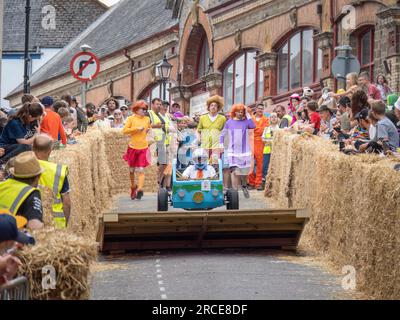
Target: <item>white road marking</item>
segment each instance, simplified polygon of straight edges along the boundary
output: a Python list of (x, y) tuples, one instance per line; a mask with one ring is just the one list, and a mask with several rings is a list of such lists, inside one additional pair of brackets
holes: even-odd
[(164, 287), (160, 287), (160, 291), (163, 292), (167, 291), (166, 290)]
[(161, 279), (159, 278), (162, 278), (162, 276), (163, 275), (159, 274), (158, 273), (157, 278)]
[[(161, 295), (161, 299), (165, 300), (169, 299), (167, 298), (166, 289), (164, 285), (164, 281), (160, 279), (164, 278), (163, 277), (162, 274), (161, 263), (161, 259), (156, 259), (156, 265), (155, 263), (156, 272), (156, 276), (158, 280), (159, 278), (158, 283), (159, 289), (162, 294)], [(161, 252), (160, 252), (155, 253), (160, 256)]]
[(162, 293), (161, 298), (164, 300), (168, 299), (166, 294), (163, 294)]
[(160, 286), (165, 284), (164, 283), (163, 281), (159, 281), (158, 283)]

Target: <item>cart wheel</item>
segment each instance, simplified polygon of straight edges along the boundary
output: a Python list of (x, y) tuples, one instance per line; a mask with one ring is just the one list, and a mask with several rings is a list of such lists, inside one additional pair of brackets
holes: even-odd
[(235, 190), (231, 189), (227, 191), (227, 210), (239, 210), (239, 195), (237, 190)]
[(168, 192), (166, 189), (162, 188), (160, 188), (158, 194), (158, 211), (161, 212), (167, 212), (168, 210), (168, 196), (169, 198)]

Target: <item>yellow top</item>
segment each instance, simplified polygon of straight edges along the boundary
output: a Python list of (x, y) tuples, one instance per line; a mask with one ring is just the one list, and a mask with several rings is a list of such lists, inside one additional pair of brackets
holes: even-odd
[[(122, 132), (126, 135), (131, 135), (131, 140), (129, 144), (130, 148), (134, 149), (139, 150), (147, 149), (149, 145), (148, 146), (147, 135), (148, 129), (152, 128), (151, 127), (149, 118), (144, 116), (133, 115), (127, 119), (126, 123)], [(143, 128), (143, 130), (139, 129)]]

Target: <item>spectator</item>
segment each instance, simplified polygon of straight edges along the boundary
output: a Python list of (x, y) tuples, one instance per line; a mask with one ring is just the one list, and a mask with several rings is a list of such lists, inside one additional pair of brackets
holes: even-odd
[(333, 131), (336, 124), (337, 120), (334, 114), (335, 113), (331, 111), (327, 105), (321, 105), (321, 106), (318, 110), (321, 120), (320, 131), (320, 135), (329, 139)]
[(26, 225), (26, 219), (21, 219), (21, 217), (15, 217), (9, 214), (2, 213), (0, 216), (0, 286), (6, 284), (16, 276), (19, 268), (22, 264), (20, 260), (11, 253), (7, 252), (14, 249), (16, 243), (19, 245), (34, 245), (35, 242), (34, 238), (20, 230)]
[(62, 118), (64, 117), (60, 115), (59, 110), (62, 109), (67, 110), (68, 113), (68, 105), (65, 101), (61, 100), (58, 100), (54, 102), (53, 107), (54, 112), (58, 113), (61, 117)]
[(65, 229), (69, 223), (71, 210), (71, 206), (70, 191), (68, 177), (68, 167), (64, 165), (60, 165), (49, 162), (49, 159), (52, 151), (53, 141), (51, 138), (45, 135), (39, 135), (35, 137), (33, 145), (33, 150), (39, 161), (40, 165), (44, 170), (40, 177), (39, 185), (47, 188), (53, 192), (53, 197), (52, 212), (54, 225), (60, 229)]
[(386, 105), (380, 101), (376, 101), (371, 104), (372, 114), (378, 121), (377, 126), (377, 135), (374, 141), (382, 141), (388, 143), (392, 151), (396, 151), (399, 147), (399, 134), (394, 124), (387, 118), (385, 114), (386, 110)]
[(313, 134), (315, 134), (315, 135), (319, 133), (321, 125), (321, 118), (318, 112), (317, 113), (318, 107), (318, 103), (315, 101), (311, 101), (307, 104), (307, 108), (309, 112), (310, 122), (309, 127), (312, 128)]
[(351, 101), (351, 115), (350, 119), (353, 121), (355, 116), (361, 111), (364, 109), (369, 109), (371, 108), (369, 103), (367, 94), (362, 90), (357, 90), (353, 95)]
[(338, 105), (339, 120), (341, 129), (344, 133), (348, 133), (351, 129), (350, 115), (351, 111), (351, 101), (347, 96), (343, 96), (345, 97), (340, 98)]
[(97, 113), (96, 106), (92, 103), (88, 103), (86, 106), (86, 112), (88, 120), (88, 126), (93, 126), (93, 125), (97, 119), (97, 116), (96, 116), (98, 112)]
[(281, 129), (288, 128), (291, 124), (293, 120), (293, 118), (289, 115), (286, 114), (286, 108), (280, 105), (279, 105), (274, 109), (274, 113), (276, 113), (277, 114), (279, 119), (280, 119), (280, 124), (279, 126)]
[(116, 109), (114, 112), (114, 119), (111, 124), (111, 126), (112, 128), (121, 129), (124, 127), (124, 120), (122, 111), (120, 109)]
[(119, 109), (119, 103), (116, 99), (112, 98), (106, 102), (107, 110), (108, 108), (108, 113), (109, 115), (113, 115), (115, 110)]
[(67, 103), (69, 112), (70, 112), (74, 120), (74, 128), (77, 128), (78, 126), (78, 119), (77, 112), (72, 101), (72, 96), (70, 95), (66, 95), (61, 97), (61, 100), (63, 100)]
[(21, 153), (32, 149), (33, 139), (36, 134), (40, 133), (39, 122), (40, 119), (43, 114), (43, 108), (41, 104), (37, 103), (25, 103), (19, 110), (16, 115), (10, 117), (6, 126), (0, 138), (0, 146), (4, 151), (4, 155), (0, 159), (0, 164), (5, 164), (10, 159)]
[(229, 140), (229, 145), (226, 151), (228, 154), (228, 161), (232, 174), (232, 184), (234, 189), (238, 190), (241, 185), (245, 198), (251, 197), (247, 188), (247, 178), (251, 170), (252, 158), (250, 135), (250, 130), (254, 130), (256, 127), (251, 117), (251, 111), (249, 107), (246, 114), (246, 107), (242, 104), (237, 104), (232, 106), (231, 119), (227, 121), (225, 127), (220, 136), (220, 148), (224, 148), (225, 137), (227, 136)]
[(355, 118), (358, 122), (358, 127), (354, 131), (359, 133), (356, 135), (353, 134), (353, 139), (356, 141), (353, 141), (356, 149), (362, 152), (366, 151), (369, 145), (369, 143), (372, 139), (371, 132), (371, 124), (370, 117), (369, 118), (370, 111), (368, 109), (364, 109), (358, 113), (355, 117)]
[(304, 89), (303, 87), (303, 97), (306, 97), (310, 99), (311, 101), (314, 97), (315, 92), (310, 88), (309, 87), (305, 87)]
[(40, 192), (38, 188), (39, 178), (44, 171), (34, 153), (30, 151), (22, 153), (15, 157), (9, 165), (10, 167), (9, 171), (12, 177), (3, 182), (0, 182), (0, 202), (4, 208), (8, 210), (11, 214), (25, 217), (28, 221), (27, 227), (32, 230), (35, 230), (43, 228), (43, 211)]
[(24, 94), (21, 99), (22, 104), (24, 105), (26, 103), (40, 103), (40, 100), (36, 97), (30, 94)]
[(58, 113), (61, 118), (62, 121), (65, 121), (63, 120), (69, 117), (73, 119), (71, 114), (67, 108), (63, 107), (62, 107), (58, 109)]
[(301, 97), (297, 94), (292, 94), (289, 100), (289, 115), (292, 119), (291, 124), (290, 122), (289, 126), (292, 126), (296, 121), (297, 110), (299, 109)]
[(392, 94), (392, 91), (388, 85), (388, 81), (387, 80), (383, 74), (379, 74), (377, 77), (376, 82), (376, 86), (378, 89), (380, 91), (382, 100), (385, 101), (387, 100), (388, 95)]
[(365, 72), (362, 72), (359, 77), (359, 86), (363, 89), (364, 89), (368, 96), (368, 99), (375, 100), (382, 100), (382, 96), (380, 91), (375, 85), (371, 83), (369, 73)]
[(53, 104), (54, 102), (51, 96), (47, 96), (42, 99), (42, 103), (45, 108), (46, 115), (43, 119), (41, 126), (41, 132), (47, 134), (52, 137), (54, 141), (60, 141), (65, 146), (67, 143), (67, 138), (63, 126), (60, 115), (53, 111)]
[(128, 106), (124, 105), (122, 105), (120, 109), (122, 113), (124, 121), (125, 122), (128, 118), (130, 115)]
[(71, 101), (72, 105), (72, 107), (76, 110), (77, 118), (77, 130), (78, 128), (79, 132), (86, 133), (88, 126), (88, 121), (86, 113), (86, 109), (85, 111), (82, 107), (80, 107), (76, 98), (77, 97), (72, 97)]
[(111, 128), (111, 124), (109, 120), (108, 119), (108, 111), (107, 107), (103, 106), (100, 109), (98, 116), (98, 118), (95, 122), (93, 126), (98, 129), (109, 129)]
[(330, 96), (334, 98), (339, 99), (345, 96), (349, 97), (351, 99), (353, 95), (356, 91), (360, 89), (359, 86), (359, 78), (357, 73), (349, 73), (346, 77), (346, 90), (342, 92), (338, 92), (337, 94), (332, 93), (334, 92), (329, 93)]

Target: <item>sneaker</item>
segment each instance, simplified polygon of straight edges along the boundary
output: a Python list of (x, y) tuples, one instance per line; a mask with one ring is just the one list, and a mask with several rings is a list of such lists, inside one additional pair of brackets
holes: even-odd
[(133, 187), (135, 188), (131, 188), (131, 200), (135, 200), (137, 197), (137, 187)]
[(247, 187), (244, 187), (242, 188), (243, 192), (245, 198), (248, 199), (250, 198), (250, 195), (248, 190)]
[(141, 200), (143, 198), (144, 194), (144, 192), (142, 191), (138, 191), (137, 196), (137, 200)]

